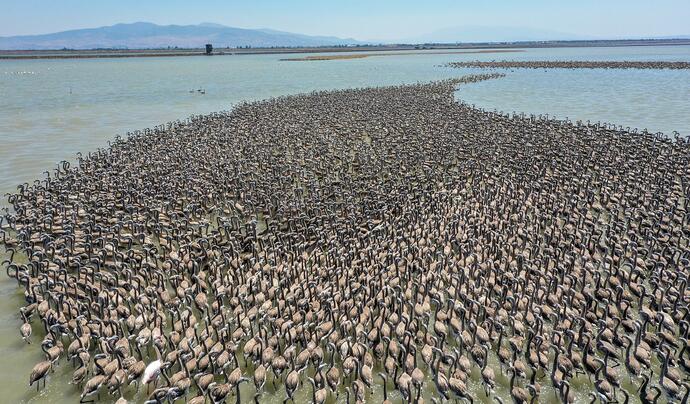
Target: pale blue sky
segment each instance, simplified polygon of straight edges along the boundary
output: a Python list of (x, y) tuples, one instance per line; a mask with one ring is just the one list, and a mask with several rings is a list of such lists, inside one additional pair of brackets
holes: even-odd
[(0, 36), (46, 33), (70, 29), (102, 26), (122, 22), (148, 21), (160, 24), (194, 24), (202, 22), (212, 22), (244, 28), (269, 28), (315, 35), (333, 35), (364, 40), (392, 40), (425, 34), (440, 29), (465, 25), (515, 27), (555, 31), (590, 37), (608, 37), (612, 38), (678, 35), (690, 35), (690, 0), (586, 0), (568, 1), (546, 0), (431, 0), (427, 1), (397, 0), (258, 0), (254, 1), (214, 0), (197, 1), (185, 0), (0, 0)]

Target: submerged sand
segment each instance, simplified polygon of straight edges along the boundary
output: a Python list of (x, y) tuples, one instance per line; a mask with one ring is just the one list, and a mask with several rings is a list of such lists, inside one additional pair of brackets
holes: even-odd
[(443, 55), (450, 54), (473, 54), (496, 53), (507, 53), (524, 52), (524, 50), (510, 49), (496, 49), (492, 50), (462, 51), (459, 52), (447, 51), (426, 51), (404, 52), (387, 53), (367, 54), (355, 54), (333, 55), (326, 55), (310, 56), (294, 58), (289, 58), (279, 59), (282, 61), (322, 61), (348, 59), (358, 59), (370, 57), (393, 56), (427, 55), (434, 54), (439, 54)]

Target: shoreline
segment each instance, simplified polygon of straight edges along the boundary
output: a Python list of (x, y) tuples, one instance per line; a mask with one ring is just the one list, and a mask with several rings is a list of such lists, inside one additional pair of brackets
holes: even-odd
[(0, 50), (0, 60), (79, 59), (109, 58), (152, 57), (214, 56), (229, 56), (285, 54), (374, 52), (417, 51), (452, 50), (467, 50), (522, 49), (596, 47), (653, 46), (677, 46), (690, 45), (690, 39), (673, 39), (671, 40), (623, 40), (601, 41), (554, 41), (532, 42), (480, 43), (451, 44), (385, 45), (326, 47), (302, 47), (288, 48), (284, 47), (268, 48), (216, 48), (213, 54), (207, 55), (203, 49), (199, 48), (163, 49), (102, 49), (80, 50)]
[(690, 69), (690, 62), (680, 61), (578, 61), (570, 60), (548, 61), (481, 61), (456, 62), (451, 62), (445, 65), (448, 67), (457, 68), (505, 69), (634, 69), (657, 70), (686, 70)]
[(383, 53), (375, 54), (364, 54), (332, 55), (309, 56), (297, 58), (285, 58), (279, 60), (281, 61), (324, 61), (333, 60), (356, 59), (361, 59), (370, 57), (391, 56), (429, 55), (445, 55), (468, 54), (508, 53), (512, 53), (525, 52), (525, 50), (517, 49), (496, 49), (492, 50), (486, 50), (449, 52), (422, 51), (414, 52)]

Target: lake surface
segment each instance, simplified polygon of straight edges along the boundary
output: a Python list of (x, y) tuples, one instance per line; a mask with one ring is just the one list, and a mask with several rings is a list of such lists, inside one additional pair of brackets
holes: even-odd
[[(33, 181), (62, 160), (72, 160), (77, 152), (89, 152), (105, 146), (116, 135), (197, 114), (229, 109), (238, 102), (317, 90), (423, 82), (488, 71), (475, 69), (457, 69), (442, 67), (446, 62), (468, 60), (690, 60), (690, 46), (528, 49), (520, 53), (392, 55), (343, 60), (300, 62), (279, 61), (284, 55), (63, 60), (32, 60), (0, 61), (0, 194), (14, 191), (17, 184)], [(457, 94), (459, 99), (486, 109), (544, 114), (565, 118), (607, 122), (671, 134), (674, 130), (690, 136), (690, 71), (620, 70), (498, 70), (506, 73), (507, 77), (460, 87)], [(42, 356), (38, 336), (34, 336), (34, 344), (26, 345), (19, 337), (20, 318), (17, 310), (23, 299), (15, 283), (0, 274), (0, 354), (3, 358), (0, 370), (0, 402), (78, 402), (78, 389), (65, 385), (71, 376), (72, 366), (62, 366), (40, 394), (27, 388), (29, 371)]]
[[(344, 60), (293, 62), (279, 61), (284, 55), (258, 55), (199, 57), (68, 60), (32, 60), (0, 61), (0, 173), (0, 193), (10, 192), (19, 183), (31, 181), (61, 160), (73, 158), (75, 153), (92, 151), (107, 144), (115, 135), (192, 115), (230, 109), (237, 102), (316, 90), (409, 83), (455, 77), (481, 71), (477, 69), (455, 69), (440, 66), (450, 61), (515, 59), (520, 60), (690, 60), (690, 46), (530, 49), (517, 53), (401, 55)], [(550, 114), (565, 118), (610, 122), (626, 126), (644, 128), (654, 131), (690, 133), (690, 71), (620, 70), (505, 70), (507, 77), (463, 87), (458, 94), (461, 99), (486, 109)], [(189, 92), (203, 88), (206, 93)]]

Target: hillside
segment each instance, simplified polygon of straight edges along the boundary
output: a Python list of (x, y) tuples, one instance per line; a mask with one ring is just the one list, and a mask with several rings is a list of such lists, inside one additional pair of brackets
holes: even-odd
[(355, 44), (360, 43), (353, 39), (343, 39), (335, 37), (313, 36), (263, 29), (243, 29), (207, 23), (196, 25), (160, 25), (144, 22), (127, 24), (119, 24), (104, 27), (72, 30), (48, 34), (22, 36), (0, 37), (0, 50), (38, 50), (70, 48), (75, 49), (123, 48), (136, 49), (163, 48), (171, 47), (190, 48), (202, 47), (207, 43), (211, 43), (216, 47), (256, 47), (331, 46)]

